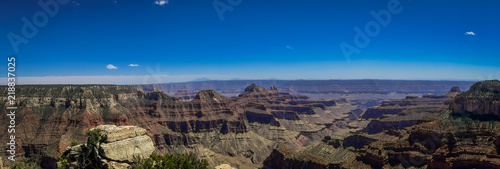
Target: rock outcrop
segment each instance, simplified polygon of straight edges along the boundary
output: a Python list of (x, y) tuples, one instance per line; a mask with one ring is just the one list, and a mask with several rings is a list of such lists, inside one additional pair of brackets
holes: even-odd
[(102, 140), (98, 145), (99, 151), (104, 158), (111, 161), (122, 162), (126, 162), (128, 163), (133, 162), (138, 159), (143, 159), (148, 158), (155, 149), (153, 142), (150, 137), (146, 135), (146, 130), (142, 128), (135, 126), (121, 126), (117, 127), (114, 125), (102, 125), (93, 129), (100, 129), (102, 132)]
[(452, 93), (460, 93), (461, 91), (459, 87), (460, 86), (454, 86), (453, 88), (452, 86), (452, 90), (451, 88), (449, 92)]
[(125, 126), (105, 125), (101, 125), (89, 130), (89, 132), (96, 132), (100, 133), (100, 137), (98, 137), (97, 143), (90, 143), (91, 142), (90, 136), (87, 144), (82, 144), (67, 148), (63, 155), (70, 165), (66, 167), (75, 168), (95, 164), (100, 167), (114, 169), (124, 169), (129, 168), (131, 163), (138, 162), (138, 160), (149, 158), (149, 157), (155, 149), (152, 139), (146, 135), (146, 130), (136, 126)]
[(254, 92), (256, 93), (268, 91), (267, 90), (265, 87), (259, 86), (255, 84), (251, 84), (251, 85), (245, 88), (243, 94), (253, 93)]
[(487, 118), (492, 117), (500, 119), (500, 81), (496, 80), (489, 80), (476, 83), (467, 91), (457, 96), (450, 105), (450, 109), (452, 109), (455, 114), (469, 115), (479, 117), (485, 117)]

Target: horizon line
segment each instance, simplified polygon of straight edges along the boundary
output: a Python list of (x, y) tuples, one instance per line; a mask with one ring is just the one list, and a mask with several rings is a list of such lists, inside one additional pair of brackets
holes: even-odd
[[(475, 82), (487, 80), (499, 80), (497, 79), (403, 79), (381, 78), (354, 78), (350, 79), (344, 78), (318, 79), (306, 79), (302, 78), (292, 79), (264, 78), (229, 78), (231, 79), (223, 78), (217, 79), (203, 78), (185, 79), (186, 76), (181, 76), (181, 78), (173, 76), (164, 75), (142, 76), (135, 75), (131, 76), (55, 76), (33, 77), (17, 77), (16, 79), (17, 85), (144, 85), (167, 84), (189, 83), (219, 81), (336, 81), (354, 81), (367, 80), (390, 81), (444, 81), (467, 82)], [(0, 81), (3, 81), (0, 86), (7, 86), (7, 78), (0, 78)], [(188, 75), (187, 77), (194, 78)]]

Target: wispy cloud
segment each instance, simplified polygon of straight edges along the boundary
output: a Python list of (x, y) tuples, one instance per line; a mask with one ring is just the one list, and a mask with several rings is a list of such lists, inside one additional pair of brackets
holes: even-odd
[(141, 65), (136, 64), (129, 64), (128, 66), (133, 67), (137, 67)]
[(109, 64), (105, 67), (108, 69), (117, 69), (117, 67), (111, 64)]
[(154, 3), (158, 5), (163, 6), (167, 4), (168, 4), (168, 0), (156, 0)]
[(295, 49), (294, 48), (288, 45), (286, 45), (286, 48), (291, 50)]
[(475, 36), (476, 34), (474, 32), (470, 31), (468, 32), (466, 32), (465, 35)]

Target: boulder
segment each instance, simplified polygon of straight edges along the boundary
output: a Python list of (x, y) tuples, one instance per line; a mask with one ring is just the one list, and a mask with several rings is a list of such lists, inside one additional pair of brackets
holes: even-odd
[(138, 159), (144, 159), (149, 157), (155, 149), (155, 148), (151, 139), (149, 136), (136, 136), (138, 137), (130, 138), (126, 139), (109, 143), (102, 143), (100, 146), (100, 153), (104, 158), (115, 161), (126, 162), (133, 162)]
[(136, 126), (101, 125), (89, 130), (92, 131), (98, 129), (100, 130), (100, 138), (95, 145), (83, 144), (67, 148), (63, 155), (71, 166), (69, 168), (77, 168), (84, 159), (89, 159), (89, 157), (96, 157), (98, 158), (91, 163), (96, 163), (100, 168), (119, 169), (125, 169), (130, 168), (131, 163), (137, 162), (137, 160), (145, 159), (149, 157), (155, 149), (152, 139), (146, 135), (146, 130)]

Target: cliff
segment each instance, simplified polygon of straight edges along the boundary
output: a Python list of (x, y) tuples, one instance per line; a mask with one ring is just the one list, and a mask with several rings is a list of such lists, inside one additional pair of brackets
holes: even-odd
[(341, 167), (339, 165), (329, 164), (327, 160), (323, 159), (323, 158), (311, 153), (297, 153), (283, 145), (279, 145), (270, 155), (264, 162), (264, 166), (263, 169), (301, 169), (305, 168), (310, 169), (336, 169)]
[[(223, 86), (191, 93), (192, 89), (187, 88), (174, 98), (163, 92), (162, 85), (154, 86), (75, 85), (17, 86), (17, 104), (19, 108), (16, 132), (16, 151), (18, 156), (32, 158), (43, 155), (42, 164), (53, 165), (58, 156), (79, 152), (84, 147), (73, 147), (67, 150), (73, 139), (78, 144), (84, 144), (86, 137), (86, 131), (101, 125), (136, 126), (146, 130), (125, 129), (109, 132), (105, 135), (106, 139), (99, 143), (100, 156), (109, 162), (128, 163), (137, 155), (126, 155), (133, 150), (111, 144), (133, 138), (138, 138), (123, 145), (150, 144), (146, 137), (150, 138), (156, 153), (179, 152), (194, 152), (198, 156), (208, 160), (211, 167), (227, 164), (236, 168), (272, 168), (306, 166), (310, 168), (361, 168), (450, 166), (454, 167), (475, 165), (496, 168), (499, 149), (498, 122), (473, 121), (455, 119), (448, 110), (453, 107), (457, 99), (461, 99), (460, 89), (455, 87), (442, 95), (409, 96), (403, 99), (373, 103), (369, 100), (314, 100), (307, 96), (292, 94), (283, 91), (281, 87), (266, 88), (253, 84), (241, 90), (235, 97), (229, 98), (218, 92)], [(332, 89), (349, 91), (364, 92), (375, 86), (380, 86), (369, 92), (384, 93), (390, 85), (373, 81), (362, 81), (360, 89), (352, 89), (347, 82), (338, 82), (344, 85), (333, 87), (324, 83), (325, 91)], [(495, 94), (497, 88), (490, 88), (479, 85), (480, 90)], [(440, 150), (430, 151), (428, 143), (424, 140), (437, 140), (433, 146)], [(6, 131), (0, 131), (0, 139), (6, 139)], [(308, 85), (310, 81), (300, 82), (301, 89)], [(407, 90), (411, 84), (397, 90)], [(5, 92), (0, 99), (6, 102)], [(5, 116), (0, 116), (1, 120), (5, 120)], [(426, 90), (419, 87), (417, 91)], [(7, 128), (3, 122), (0, 126)], [(112, 133), (128, 133), (115, 135)]]
[(480, 117), (480, 116), (488, 118), (488, 116), (500, 119), (500, 81), (496, 80), (492, 80), (488, 81), (484, 81), (476, 83), (471, 86), (470, 90), (460, 94), (455, 98), (450, 106), (454, 113), (455, 114), (465, 114)]
[[(278, 141), (283, 142), (295, 149), (308, 145), (319, 140), (336, 129), (335, 120), (340, 120), (357, 107), (346, 103), (337, 104), (331, 100), (316, 101), (304, 96), (297, 95), (281, 92), (274, 88), (268, 90), (256, 85), (252, 86), (239, 97), (228, 98), (213, 90), (202, 90), (197, 92), (194, 98), (187, 100), (180, 99), (161, 92), (157, 89), (138, 86), (117, 86), (71, 85), (67, 86), (51, 85), (44, 86), (17, 86), (17, 103), (19, 110), (16, 115), (18, 119), (16, 131), (16, 154), (21, 157), (33, 157), (43, 156), (42, 162), (47, 167), (54, 166), (55, 160), (64, 153), (73, 140), (78, 144), (83, 144), (86, 137), (85, 132), (90, 129), (105, 124), (121, 126), (134, 125), (145, 129), (156, 148), (155, 152), (160, 154), (168, 152), (194, 152), (199, 156), (208, 160), (211, 166), (216, 166), (220, 164), (228, 164), (237, 168), (255, 168), (260, 166), (265, 159), (272, 151)], [(3, 129), (0, 133), (0, 139), (6, 139), (7, 135)], [(117, 162), (123, 162), (128, 160), (117, 156)], [(0, 126), (7, 128), (6, 123), (2, 123)], [(0, 97), (5, 103), (7, 97)], [(106, 156), (102, 155), (108, 159), (115, 158)], [(2, 115), (0, 120), (5, 120)]]
[(319, 168), (326, 168), (330, 165), (337, 165), (343, 168), (481, 168), (500, 168), (500, 130), (500, 122), (492, 119), (487, 120), (474, 118), (467, 116), (455, 116), (456, 112), (448, 109), (454, 107), (453, 102), (461, 103), (462, 99), (475, 99), (489, 106), (495, 105), (494, 100), (497, 87), (493, 85), (496, 81), (477, 82), (468, 92), (460, 94), (460, 89), (455, 88), (442, 95), (426, 95), (422, 97), (409, 97), (396, 101), (388, 101), (366, 111), (363, 115), (356, 120), (349, 123), (349, 129), (340, 131), (327, 136), (320, 142), (306, 147), (302, 149), (284, 153), (278, 150), (274, 150), (272, 155), (264, 163), (264, 168), (272, 168), (274, 162), (281, 165), (296, 164), (309, 164), (312, 160), (297, 158), (291, 160), (285, 154), (310, 154), (324, 163)]

